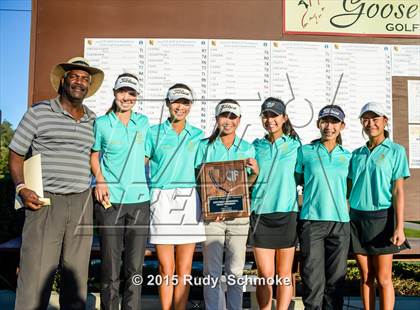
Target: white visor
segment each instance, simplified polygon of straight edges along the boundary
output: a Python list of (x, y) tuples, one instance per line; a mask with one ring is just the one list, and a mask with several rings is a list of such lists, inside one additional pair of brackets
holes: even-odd
[(366, 104), (362, 107), (359, 116), (360, 119), (365, 113), (370, 111), (373, 112), (379, 116), (386, 116), (386, 112), (384, 107), (382, 104), (375, 102), (370, 102)]
[(171, 103), (176, 101), (180, 99), (184, 99), (188, 100), (192, 102), (193, 101), (193, 97), (191, 92), (187, 89), (183, 88), (174, 88), (169, 90), (166, 97)]
[(117, 90), (121, 88), (130, 88), (136, 91), (137, 93), (137, 95), (140, 91), (139, 83), (138, 80), (132, 77), (128, 76), (124, 76), (119, 78), (118, 78), (115, 83), (114, 90)]
[(240, 106), (237, 104), (231, 102), (227, 102), (225, 103), (219, 104), (216, 106), (216, 110), (215, 112), (216, 116), (218, 116), (223, 113), (231, 113), (239, 117), (241, 116)]

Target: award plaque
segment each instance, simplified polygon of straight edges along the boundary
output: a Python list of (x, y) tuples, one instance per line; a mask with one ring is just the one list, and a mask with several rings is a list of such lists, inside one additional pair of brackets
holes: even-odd
[(200, 168), (199, 181), (200, 179), (200, 192), (203, 216), (204, 220), (210, 221), (215, 219), (220, 216), (226, 219), (232, 219), (240, 217), (249, 217), (249, 193), (246, 169), (246, 165), (244, 160), (232, 160), (234, 161), (215, 162), (203, 164)]

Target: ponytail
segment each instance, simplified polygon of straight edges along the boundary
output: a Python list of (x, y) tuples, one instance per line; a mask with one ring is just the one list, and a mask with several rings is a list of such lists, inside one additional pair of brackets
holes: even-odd
[(282, 128), (283, 134), (287, 135), (296, 140), (299, 140), (299, 136), (296, 131), (295, 131), (289, 118), (288, 118), (286, 122), (283, 123)]
[(217, 125), (216, 123), (216, 127), (208, 138), (207, 138), (209, 142), (209, 144), (213, 143), (217, 138), (220, 134), (220, 130)]
[(336, 143), (340, 145), (344, 144), (343, 143), (341, 133), (339, 133), (339, 134), (336, 138)]
[(112, 112), (116, 113), (117, 109), (117, 107), (115, 99), (114, 99), (112, 103), (112, 106), (107, 110), (106, 114), (108, 114)]

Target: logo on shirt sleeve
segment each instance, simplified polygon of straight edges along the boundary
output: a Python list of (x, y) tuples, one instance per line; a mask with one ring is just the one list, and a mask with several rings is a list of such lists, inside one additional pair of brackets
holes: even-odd
[(286, 143), (288, 142), (284, 143), (281, 145), (281, 149), (284, 153), (285, 152), (288, 150), (288, 143)]
[(193, 141), (189, 141), (187, 145), (187, 151), (189, 152), (193, 152), (195, 149), (195, 143)]
[(135, 142), (136, 144), (140, 144), (144, 143), (144, 138), (141, 132), (138, 131), (136, 134)]
[(385, 160), (385, 154), (383, 153), (381, 153), (378, 157), (375, 162), (378, 165), (383, 165)]

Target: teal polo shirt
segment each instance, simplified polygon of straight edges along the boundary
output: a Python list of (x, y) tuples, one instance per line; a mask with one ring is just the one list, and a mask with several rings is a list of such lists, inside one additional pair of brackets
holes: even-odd
[(407, 157), (404, 147), (391, 141), (387, 137), (382, 143), (370, 151), (367, 145), (361, 147), (353, 151), (350, 167), (349, 177), (352, 181), (352, 189), (349, 200), (351, 208), (363, 211), (372, 211), (386, 209), (392, 205), (392, 191), (394, 182), (399, 179), (409, 177), (410, 175)]
[(151, 184), (151, 188), (169, 189), (180, 188), (187, 188), (196, 186), (195, 172), (194, 165), (194, 161), (198, 146), (203, 136), (203, 131), (193, 126), (186, 122), (184, 129), (178, 135), (173, 128), (169, 119), (162, 123), (151, 127), (146, 139), (146, 156), (150, 158)]
[(110, 193), (110, 199), (111, 203), (135, 203), (144, 202), (150, 200), (149, 191), (146, 180), (144, 160), (145, 156), (145, 140), (149, 126), (148, 118), (144, 115), (132, 112), (130, 119), (126, 127), (120, 120), (113, 111), (96, 119), (94, 126), (94, 130), (95, 142), (91, 150), (101, 152), (101, 171), (107, 183)]
[[(255, 150), (253, 145), (243, 140), (236, 136), (233, 144), (228, 150), (219, 137), (216, 138), (213, 143), (209, 143), (209, 140), (207, 139), (202, 140), (199, 146), (197, 151), (197, 155), (195, 159), (195, 165), (197, 169), (202, 163), (216, 162), (220, 161), (241, 160), (249, 158), (255, 158)], [(252, 171), (247, 168), (248, 175)]]
[(257, 214), (265, 214), (279, 212), (298, 212), (296, 183), (294, 176), (294, 171), (297, 159), (297, 150), (301, 145), (300, 141), (292, 138), (286, 135), (282, 135), (272, 143), (265, 138), (260, 139), (256, 139), (253, 143), (256, 153), (256, 158), (259, 168), (259, 174), (256, 182), (253, 187), (251, 198), (251, 210)]
[(341, 145), (337, 145), (330, 153), (323, 144), (318, 141), (313, 143), (302, 146), (298, 151), (297, 162), (295, 171), (300, 174), (304, 174), (303, 203), (300, 218), (305, 220), (326, 221), (349, 222), (349, 214), (346, 201), (347, 185), (347, 178), (351, 156), (351, 153), (345, 149)]

